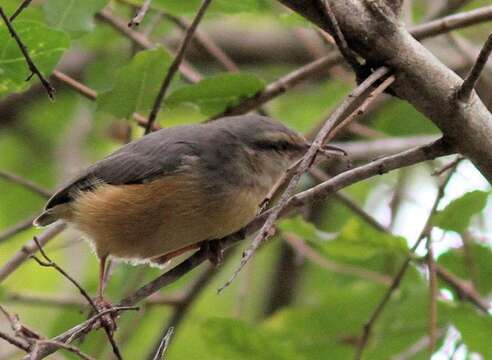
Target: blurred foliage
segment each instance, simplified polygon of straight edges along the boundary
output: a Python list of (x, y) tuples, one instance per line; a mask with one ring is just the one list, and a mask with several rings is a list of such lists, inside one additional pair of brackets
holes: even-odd
[[(34, 2), (12, 23), (40, 70), (48, 76), (56, 66), (82, 55), (89, 57), (73, 76), (98, 92), (97, 102), (92, 102), (64, 86), (58, 86), (54, 104), (40, 90), (8, 110), (14, 112), (13, 119), (0, 117), (0, 169), (16, 173), (52, 190), (87, 164), (103, 157), (121, 145), (126, 135), (137, 139), (143, 132), (131, 119), (132, 112), (147, 114), (173, 57), (164, 46), (140, 51), (110, 26), (94, 19), (94, 14), (109, 3), (113, 12), (129, 20), (141, 0), (108, 1), (45, 0)], [(279, 235), (259, 252), (252, 263), (224, 293), (217, 295), (216, 290), (228, 278), (240, 259), (240, 251), (225, 265), (192, 305), (171, 341), (167, 359), (352, 359), (363, 327), (386, 291), (386, 284), (342, 271), (329, 271), (298, 254), (296, 269), (299, 275), (291, 304), (265, 316), (264, 305), (273, 292), (271, 287), (287, 280), (275, 274), (281, 239)], [(321, 258), (339, 265), (377, 274), (389, 279), (396, 274), (407, 255), (419, 220), (425, 219), (429, 204), (429, 183), (421, 179), (431, 173), (426, 165), (407, 170), (403, 177), (422, 192), (402, 193), (394, 217), (404, 215), (406, 224), (400, 229), (392, 223), (391, 206), (400, 177), (390, 174), (358, 183), (344, 190), (356, 203), (393, 231), (394, 235), (374, 229), (344, 204), (331, 197), (299, 216), (281, 221), (278, 232), (293, 234), (310, 246)], [(296, 68), (279, 58), (279, 64), (250, 64), (238, 73), (222, 73), (214, 62), (197, 67), (205, 78), (196, 84), (189, 84), (178, 75), (173, 82), (158, 119), (162, 126), (174, 126), (198, 122), (218, 113), (265, 88), (266, 84)], [(434, 217), (434, 225), (444, 231), (443, 241), (435, 241), (439, 247), (437, 263), (464, 280), (470, 281), (485, 299), (492, 293), (492, 250), (489, 239), (474, 235), (488, 226), (487, 191), (464, 192), (454, 189), (449, 204)], [(410, 349), (428, 335), (429, 299), (427, 273), (413, 262), (374, 328), (363, 359), (389, 359)], [(77, 291), (53, 269), (41, 267), (29, 259), (0, 285), (0, 302), (13, 312), (18, 313), (23, 322), (48, 336), (54, 336), (86, 319), (87, 308), (34, 305), (7, 299), (14, 293), (50, 298), (79, 298)], [(298, 131), (308, 133), (327, 117), (354, 85), (353, 75), (338, 65), (331, 73), (306, 81), (265, 105), (267, 112)], [(450, 325), (459, 332), (467, 356), (476, 351), (486, 359), (492, 357), (490, 342), (492, 325), (490, 316), (463, 304), (455, 290), (445, 283), (439, 282), (439, 288), (451, 295), (438, 300), (438, 326), (444, 334), (438, 338), (438, 354), (457, 345), (447, 337)], [(267, 0), (214, 0), (203, 25), (232, 24), (247, 29), (266, 26), (288, 32), (302, 42), (297, 30), (312, 31), (313, 27), (304, 19)], [(170, 306), (144, 306), (139, 312), (122, 314), (116, 337), (127, 359), (144, 358), (157, 341), (173, 310)], [(398, 99), (386, 97), (383, 103), (362, 120), (382, 137), (438, 134), (438, 129), (409, 104)], [(45, 246), (48, 254), (79, 281), (92, 294), (97, 290), (98, 261), (76, 232), (67, 231)], [(0, 103), (38, 83), (35, 77), (27, 81), (29, 71), (15, 41), (8, 34), (5, 24), (0, 23)], [(20, 186), (0, 178), (0, 232), (39, 212), (46, 200)], [(156, 15), (161, 11), (191, 19), (202, 0), (153, 0), (151, 9), (139, 29), (157, 42), (176, 31), (174, 23)], [(160, 269), (116, 263), (106, 291), (112, 300), (117, 301), (160, 273)], [(28, 229), (0, 243), (0, 267), (7, 263), (40, 229)], [(110, 358), (110, 351), (102, 331), (90, 333), (79, 347), (99, 359)], [(200, 268), (161, 291), (161, 295), (180, 294), (198, 276)], [(486, 25), (458, 32), (478, 46), (491, 27)], [(414, 1), (413, 20), (424, 19), (430, 1)], [(19, 4), (19, 0), (2, 0), (2, 8), (11, 15)], [(412, 359), (429, 359), (426, 347), (414, 352)], [(466, 9), (492, 4), (491, 0), (470, 1)], [(359, 140), (361, 135), (343, 134), (342, 140)], [(314, 182), (306, 176), (302, 187), (312, 186)], [(476, 175), (462, 173), (458, 172), (465, 181)], [(0, 357), (7, 351), (1, 342)], [(464, 246), (461, 237), (471, 238)], [(2, 319), (0, 329), (8, 331)]]
[(458, 233), (462, 233), (469, 227), (472, 216), (479, 214), (485, 207), (489, 193), (490, 192), (478, 191), (479, 190), (467, 193), (458, 199), (453, 200), (446, 208), (436, 214), (434, 221), (435, 226), (439, 227), (444, 230), (450, 230)]

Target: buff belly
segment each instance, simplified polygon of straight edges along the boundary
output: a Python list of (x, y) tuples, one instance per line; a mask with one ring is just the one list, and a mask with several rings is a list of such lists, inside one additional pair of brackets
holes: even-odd
[(266, 195), (262, 192), (238, 191), (232, 187), (221, 193), (215, 192), (195, 178), (179, 176), (167, 176), (149, 183), (132, 185), (101, 185), (93, 191), (81, 192), (71, 204), (66, 219), (87, 235), (92, 242), (99, 257), (108, 255), (128, 259), (149, 259), (163, 255), (202, 241), (221, 238), (238, 230), (252, 220), (257, 214), (258, 206)]

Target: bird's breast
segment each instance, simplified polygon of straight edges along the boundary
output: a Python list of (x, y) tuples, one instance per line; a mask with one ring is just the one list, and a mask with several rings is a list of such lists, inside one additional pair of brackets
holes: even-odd
[(259, 205), (269, 191), (259, 187), (228, 186), (223, 188), (204, 183), (200, 178), (182, 174), (162, 177), (146, 184), (126, 185), (101, 185), (93, 191), (80, 193), (72, 203), (70, 220), (91, 239), (99, 256), (110, 254), (116, 257), (146, 259), (162, 255), (205, 240), (221, 238), (242, 228), (256, 216)]

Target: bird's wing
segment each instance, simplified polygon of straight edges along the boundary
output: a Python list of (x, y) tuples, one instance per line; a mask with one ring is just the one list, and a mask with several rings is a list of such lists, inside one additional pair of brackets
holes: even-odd
[(127, 145), (105, 158), (95, 163), (55, 193), (46, 205), (45, 210), (64, 203), (70, 202), (76, 193), (82, 191), (89, 191), (101, 184), (121, 185), (126, 184), (141, 184), (152, 180), (157, 177), (179, 172), (190, 159), (195, 159), (200, 156), (200, 152), (195, 143), (179, 136), (174, 137), (164, 136), (170, 134), (160, 134), (154, 133)]

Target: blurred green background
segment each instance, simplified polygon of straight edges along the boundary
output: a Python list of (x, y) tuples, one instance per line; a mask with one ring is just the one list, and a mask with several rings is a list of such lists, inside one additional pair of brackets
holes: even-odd
[[(377, 231), (334, 196), (279, 224), (278, 235), (263, 247), (231, 286), (218, 295), (216, 290), (229, 278), (247, 241), (240, 244), (226, 264), (219, 269), (188, 310), (177, 328), (167, 354), (167, 359), (353, 359), (358, 336), (421, 231), (435, 196), (438, 178), (430, 174), (454, 158), (448, 158), (391, 173), (353, 185), (344, 192), (394, 234)], [(173, 54), (183, 34), (172, 19), (173, 15), (190, 21), (201, 1), (153, 0), (153, 6), (138, 29), (160, 46), (143, 51), (94, 14), (106, 6), (118, 17), (128, 21), (141, 1), (76, 1), (46, 0), (33, 2), (13, 23), (36, 63), (47, 76), (57, 67), (98, 92), (97, 101), (91, 101), (53, 78), (57, 90), (55, 101), (49, 100), (35, 77), (26, 83), (29, 72), (5, 25), (0, 23), (0, 170), (15, 173), (52, 191), (87, 165), (144, 133), (132, 118), (134, 111), (147, 115)], [(178, 76), (173, 83), (157, 120), (164, 127), (200, 122), (255, 94), (277, 78), (327, 53), (333, 47), (324, 43), (309, 23), (272, 1), (262, 0), (227, 1), (215, 0), (200, 27), (232, 58), (241, 71), (229, 74), (202, 48), (194, 42), (186, 59), (207, 79), (195, 86)], [(489, 299), (492, 288), (492, 257), (488, 199), (489, 185), (468, 161), (461, 162), (446, 191), (432, 235), (437, 262), (475, 288), (484, 299)], [(75, 288), (55, 271), (28, 260), (0, 284), (0, 303), (28, 325), (50, 338), (87, 319), (88, 310)], [(415, 260), (377, 322), (363, 359), (426, 359), (430, 357), (426, 345), (418, 347), (428, 337), (429, 287), (427, 269)], [(439, 340), (433, 359), (492, 358), (492, 318), (465, 302), (448, 284), (439, 282), (438, 309)], [(266, 105), (266, 112), (304, 134), (317, 126), (355, 85), (352, 73), (344, 66), (337, 66), (308, 79)], [(343, 132), (337, 141), (367, 141), (398, 137), (439, 135), (432, 123), (401, 99), (386, 96), (363, 118), (364, 130)], [(142, 303), (140, 311), (121, 314), (116, 338), (126, 359), (147, 358), (165, 330), (176, 306)], [(69, 229), (48, 243), (45, 251), (93, 295), (97, 286), (98, 262), (87, 243), (76, 232)], [(438, 57), (460, 75), (466, 74), (491, 28), (489, 22), (424, 42)], [(0, 233), (38, 214), (46, 199), (19, 185), (0, 178)], [(161, 273), (159, 269), (115, 263), (106, 294), (115, 302)], [(0, 267), (7, 263), (40, 229), (31, 228), (0, 241)], [(98, 359), (112, 358), (104, 333), (97, 330), (75, 345)], [(415, 24), (427, 19), (446, 1), (414, 1), (404, 11), (404, 21)], [(156, 301), (180, 298), (204, 269), (204, 265), (162, 290)], [(487, 68), (477, 90), (490, 109), (492, 102), (492, 70)], [(317, 262), (286, 241), (288, 237), (303, 241), (317, 254)], [(0, 340), (0, 359), (22, 358), (22, 353)], [(491, 0), (469, 1), (460, 11), (492, 5)], [(2, 0), (0, 6), (11, 15), (21, 1)], [(71, 354), (61, 350), (55, 358), (76, 358)], [(9, 331), (8, 322), (1, 318), (0, 330)], [(302, 187), (313, 186), (313, 180), (305, 176)], [(377, 278), (354, 275), (353, 268)], [(426, 255), (424, 245), (417, 256)]]

